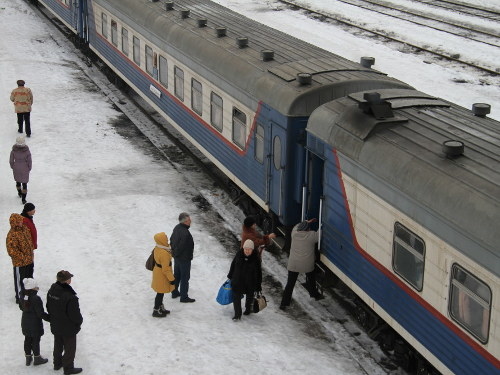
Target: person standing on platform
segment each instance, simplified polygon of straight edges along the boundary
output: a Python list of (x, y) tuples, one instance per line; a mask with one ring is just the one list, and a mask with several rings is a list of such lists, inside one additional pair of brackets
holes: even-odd
[(180, 302), (185, 303), (191, 303), (196, 301), (188, 296), (191, 262), (193, 258), (194, 246), (193, 238), (189, 230), (191, 222), (190, 215), (184, 212), (179, 215), (178, 221), (179, 222), (174, 229), (170, 238), (170, 244), (174, 258), (175, 289), (172, 293), (172, 298), (176, 298), (180, 296)]
[(7, 234), (6, 243), (7, 251), (12, 260), (14, 277), (15, 299), (19, 305), (22, 298), (22, 292), (24, 292), (24, 287), (22, 280), (26, 278), (33, 278), (34, 266), (34, 251), (33, 244), (29, 228), (24, 225), (22, 216), (14, 212), (10, 217), (10, 224), (11, 228)]
[(27, 188), (29, 180), (29, 175), (32, 168), (32, 156), (29, 147), (26, 145), (24, 136), (19, 136), (16, 140), (16, 144), (13, 145), (9, 162), (12, 169), (18, 195), (22, 200), (22, 204), (26, 204)]
[(23, 215), (23, 221), (25, 226), (29, 228), (33, 244), (34, 249), (37, 249), (37, 230), (35, 224), (33, 220), (33, 217), (36, 211), (35, 209), (35, 205), (32, 203), (26, 203), (21, 214), (22, 217)]
[(152, 274), (152, 281), (151, 288), (157, 293), (155, 299), (152, 317), (164, 317), (171, 312), (165, 308), (163, 302), (164, 294), (172, 292), (175, 288), (175, 279), (172, 270), (172, 254), (167, 235), (163, 232), (155, 234), (154, 238), (156, 245), (154, 249), (154, 255), (155, 265)]
[(54, 336), (54, 343), (53, 358), (54, 370), (58, 370), (63, 366), (65, 375), (76, 374), (82, 372), (82, 368), (75, 368), (74, 363), (77, 341), (77, 333), (80, 331), (83, 320), (79, 306), (79, 300), (74, 290), (70, 285), (74, 275), (67, 271), (62, 270), (57, 273), (57, 281), (52, 285), (47, 294), (47, 301), (46, 305), (50, 318), (51, 331)]
[(16, 115), (17, 113), (18, 133), (23, 133), (23, 124), (24, 122), (27, 137), (31, 137), (30, 113), (32, 109), (33, 99), (33, 95), (31, 89), (25, 86), (25, 80), (18, 80), (17, 83), (18, 87), (11, 92), (10, 99), (14, 104)]

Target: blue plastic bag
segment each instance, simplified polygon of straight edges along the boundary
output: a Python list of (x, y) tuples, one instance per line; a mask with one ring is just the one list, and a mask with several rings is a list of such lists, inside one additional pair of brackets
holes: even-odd
[(231, 280), (227, 279), (221, 286), (218, 293), (216, 300), (219, 304), (223, 305), (227, 305), (232, 303), (233, 301), (233, 295), (232, 291)]

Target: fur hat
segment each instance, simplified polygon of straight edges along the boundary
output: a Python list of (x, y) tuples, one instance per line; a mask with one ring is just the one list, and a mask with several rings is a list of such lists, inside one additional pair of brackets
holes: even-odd
[(36, 280), (32, 278), (25, 278), (23, 281), (24, 286), (25, 290), (38, 289), (38, 284)]
[(17, 85), (19, 86), (23, 86), (25, 85), (25, 81), (23, 80), (17, 80)]
[(297, 231), (307, 231), (309, 228), (309, 224), (306, 220), (304, 221), (303, 221), (297, 225)]
[(256, 223), (255, 217), (249, 216), (245, 218), (243, 223), (245, 227), (249, 228)]
[(25, 204), (23, 209), (23, 213), (25, 213), (29, 212), (33, 210), (35, 210), (35, 205), (33, 203), (29, 203), (29, 202)]
[(62, 282), (66, 281), (72, 278), (74, 275), (70, 273), (71, 272), (64, 270), (62, 270), (57, 273), (57, 281)]
[(254, 242), (252, 240), (248, 239), (244, 242), (243, 246), (244, 250), (246, 248), (251, 248), (253, 250), (255, 247)]
[(16, 145), (20, 146), (24, 146), (25, 144), (25, 137), (23, 136), (18, 136), (16, 139)]

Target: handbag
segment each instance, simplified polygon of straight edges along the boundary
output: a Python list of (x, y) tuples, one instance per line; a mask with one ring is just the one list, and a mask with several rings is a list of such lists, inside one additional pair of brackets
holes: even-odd
[(258, 312), (263, 310), (267, 305), (267, 301), (266, 297), (261, 293), (263, 292), (256, 292), (254, 299), (253, 306), (254, 313), (258, 313)]
[(233, 295), (232, 291), (231, 280), (229, 279), (223, 283), (219, 289), (216, 299), (217, 302), (222, 305), (227, 305), (232, 303), (233, 301)]
[(154, 248), (147, 260), (145, 264), (145, 268), (150, 271), (153, 271), (155, 265), (154, 254)]

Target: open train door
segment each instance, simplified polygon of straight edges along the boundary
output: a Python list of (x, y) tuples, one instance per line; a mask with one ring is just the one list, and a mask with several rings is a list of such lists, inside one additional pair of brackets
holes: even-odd
[(307, 150), (306, 157), (306, 168), (305, 179), (303, 189), (303, 197), (302, 220), (308, 219), (317, 218), (318, 222), (312, 224), (311, 229), (318, 230), (321, 222), (321, 211), (323, 191), (324, 169), (324, 160), (309, 150)]

